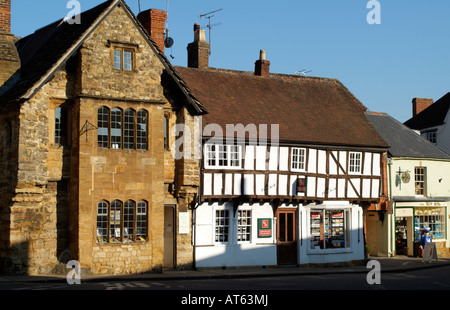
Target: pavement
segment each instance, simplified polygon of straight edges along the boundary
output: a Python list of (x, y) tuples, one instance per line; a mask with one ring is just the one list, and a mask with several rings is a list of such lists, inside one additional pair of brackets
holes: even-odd
[[(139, 274), (125, 275), (111, 275), (93, 276), (91, 275), (81, 276), (81, 282), (115, 282), (124, 281), (167, 280), (211, 279), (244, 278), (303, 275), (332, 274), (363, 273), (367, 273), (375, 267), (366, 264), (362, 264), (357, 266), (295, 266), (282, 266), (262, 268), (237, 268), (215, 269), (183, 270), (165, 270), (161, 272), (151, 272)], [(401, 256), (395, 257), (371, 257), (366, 261), (379, 261), (381, 273), (398, 272), (405, 272), (429, 268), (434, 268), (446, 266), (450, 266), (450, 258), (439, 258), (438, 260), (424, 261), (420, 258)], [(42, 276), (4, 276), (0, 275), (0, 282), (40, 283), (66, 283), (66, 275)]]

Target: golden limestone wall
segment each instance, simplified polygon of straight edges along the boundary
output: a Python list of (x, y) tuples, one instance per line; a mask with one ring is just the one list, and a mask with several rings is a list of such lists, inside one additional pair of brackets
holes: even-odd
[[(72, 223), (76, 223), (77, 227), (72, 228), (72, 238), (77, 240), (77, 256), (81, 264), (81, 268), (96, 274), (141, 272), (161, 268), (163, 255), (164, 183), (163, 110), (164, 98), (161, 83), (162, 65), (129, 18), (125, 14), (119, 6), (106, 18), (85, 43), (81, 50), (81, 99), (76, 103), (77, 125), (79, 131), (87, 123), (97, 125), (97, 110), (104, 105), (110, 109), (118, 107), (124, 111), (130, 107), (136, 111), (143, 109), (148, 112), (148, 150), (101, 149), (97, 145), (97, 130), (92, 130), (82, 137), (78, 138), (78, 170), (74, 177), (78, 182), (78, 197), (73, 201), (78, 207), (72, 207)], [(124, 202), (128, 200), (148, 202), (149, 238), (146, 242), (113, 243), (96, 243), (96, 215), (98, 202), (103, 201), (111, 202), (116, 199)], [(124, 46), (135, 50), (134, 67), (133, 71), (116, 70), (113, 66), (113, 50), (115, 46)]]
[[(1, 159), (9, 158), (6, 164), (12, 173), (0, 172), (0, 184), (7, 184), (10, 178), (10, 189), (0, 199), (0, 231), (2, 235), (0, 239), (0, 268), (9, 273), (24, 273), (33, 275), (56, 273), (68, 273), (65, 264), (69, 258), (80, 262), (83, 273), (100, 274), (117, 274), (142, 272), (162, 268), (164, 253), (164, 202), (175, 203), (177, 212), (189, 212), (192, 220), (191, 210), (195, 202), (199, 180), (199, 160), (173, 160), (170, 151), (164, 149), (164, 113), (171, 110), (171, 106), (164, 95), (161, 80), (163, 65), (121, 7), (116, 7), (110, 15), (106, 17), (67, 64), (54, 74), (53, 79), (45, 85), (28, 101), (23, 103), (18, 111), (0, 117), (11, 117), (13, 130), (11, 151), (7, 155), (2, 147)], [(109, 243), (97, 242), (97, 204), (101, 201), (110, 202), (114, 200), (146, 201), (148, 205), (148, 238), (144, 241)], [(148, 150), (134, 150), (99, 148), (97, 138), (97, 112), (100, 107), (140, 110), (148, 112)], [(176, 265), (180, 268), (193, 266), (193, 254), (190, 229), (188, 234), (176, 235)], [(55, 109), (61, 106), (67, 107), (69, 128), (68, 141), (63, 144), (55, 143)], [(134, 50), (133, 71), (118, 70), (113, 68), (113, 51), (116, 46)], [(193, 119), (184, 108), (170, 113), (171, 126), (185, 122), (189, 126), (193, 126)], [(0, 129), (0, 144), (6, 142), (5, 128)], [(82, 132), (87, 123), (91, 130)]]

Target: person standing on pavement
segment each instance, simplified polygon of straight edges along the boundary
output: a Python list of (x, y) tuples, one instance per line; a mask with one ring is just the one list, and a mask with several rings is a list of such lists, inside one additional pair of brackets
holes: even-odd
[(432, 239), (430, 235), (430, 230), (429, 228), (425, 228), (422, 236), (420, 240), (420, 244), (419, 247), (421, 251), (422, 255), (421, 256), (423, 255), (423, 251), (427, 242), (432, 242)]

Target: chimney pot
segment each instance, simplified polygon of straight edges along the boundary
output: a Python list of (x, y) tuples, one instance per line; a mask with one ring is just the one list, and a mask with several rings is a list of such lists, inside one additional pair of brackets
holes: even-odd
[(413, 116), (413, 117), (420, 113), (427, 108), (433, 104), (433, 99), (429, 98), (413, 98), (412, 102)]
[(260, 59), (255, 62), (255, 75), (260, 76), (268, 76), (270, 73), (270, 61), (266, 60), (266, 51), (264, 50), (260, 50)]
[(200, 25), (196, 23), (194, 26), (194, 42), (190, 43), (187, 47), (188, 53), (188, 67), (193, 68), (198, 68), (205, 69), (209, 67), (209, 61), (210, 47), (209, 43), (205, 40), (205, 31), (200, 29)]

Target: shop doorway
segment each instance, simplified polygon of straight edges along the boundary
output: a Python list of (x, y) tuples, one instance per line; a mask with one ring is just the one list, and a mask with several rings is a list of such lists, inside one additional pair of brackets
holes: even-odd
[(277, 223), (277, 260), (279, 265), (297, 264), (297, 236), (296, 232), (297, 228), (296, 213), (296, 209), (278, 209), (276, 213)]
[(175, 228), (174, 230), (175, 224), (175, 206), (165, 206), (164, 209), (164, 246), (163, 269), (172, 269), (176, 266), (174, 265), (175, 259)]
[(413, 256), (414, 252), (414, 234), (413, 219), (413, 215), (409, 216), (396, 216), (395, 221), (395, 249), (396, 255), (400, 255)]

